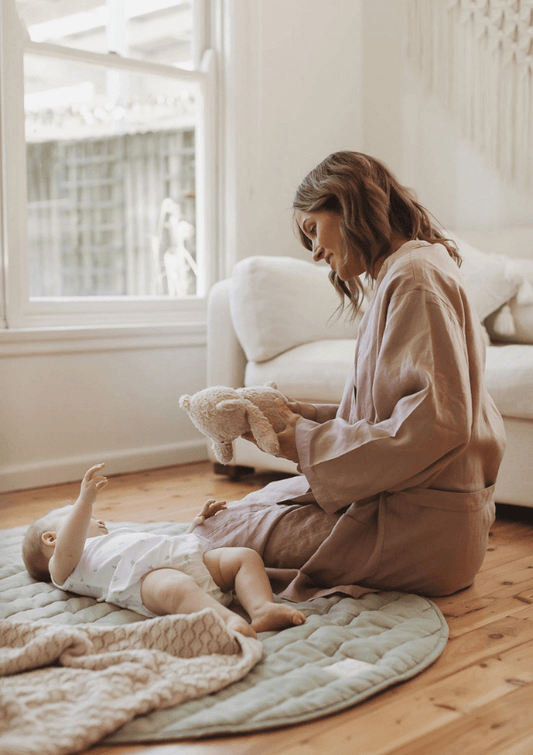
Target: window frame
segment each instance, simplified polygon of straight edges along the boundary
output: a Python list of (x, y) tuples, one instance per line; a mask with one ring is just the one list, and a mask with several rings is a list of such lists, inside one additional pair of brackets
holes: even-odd
[[(207, 25), (205, 0), (197, 0), (194, 16), (199, 33), (195, 34), (198, 66), (194, 71), (144, 61), (31, 41), (27, 32), (17, 13), (14, 0), (2, 0), (0, 11), (0, 219), (2, 226), (2, 252), (0, 270), (0, 332), (13, 329), (74, 328), (179, 324), (205, 322), (207, 293), (217, 278), (216, 217), (217, 136), (216, 61), (213, 49), (204, 50), (200, 60), (199, 46), (205, 43)], [(196, 229), (197, 258), (205, 270), (204, 280), (199, 281), (198, 295), (180, 299), (168, 297), (145, 296), (58, 298), (42, 298), (30, 299), (28, 277), (28, 242), (23, 58), (25, 53), (63, 59), (131, 73), (165, 76), (194, 89), (198, 104), (198, 117), (195, 136)]]

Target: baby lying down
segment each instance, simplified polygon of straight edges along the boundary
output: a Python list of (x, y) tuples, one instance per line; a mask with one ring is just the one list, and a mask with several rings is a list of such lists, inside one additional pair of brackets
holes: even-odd
[[(98, 494), (107, 484), (107, 479), (99, 474), (105, 465), (99, 463), (88, 470), (83, 478), (79, 497), (74, 504), (55, 509), (33, 523), (27, 531), (22, 548), (24, 562), (31, 577), (41, 581), (51, 581), (56, 587), (118, 605), (149, 617), (168, 614), (191, 613), (210, 607), (217, 612), (231, 629), (254, 638), (257, 632), (281, 629), (306, 622), (304, 615), (294, 607), (274, 602), (272, 590), (260, 555), (254, 550), (244, 547), (227, 547), (208, 550), (208, 542), (192, 533), (194, 528), (226, 507), (225, 502), (211, 499), (206, 502), (186, 533), (174, 536), (137, 532), (125, 527), (109, 532), (104, 522), (92, 517), (92, 509)], [(229, 609), (233, 589), (251, 620), (251, 624)]]

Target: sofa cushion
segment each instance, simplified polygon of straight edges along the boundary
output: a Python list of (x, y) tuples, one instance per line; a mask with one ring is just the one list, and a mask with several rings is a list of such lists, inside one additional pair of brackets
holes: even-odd
[(486, 386), (500, 412), (504, 416), (525, 419), (533, 419), (533, 345), (511, 344), (492, 345), (487, 350), (485, 377)]
[(513, 323), (513, 332), (506, 333), (497, 327), (497, 319), (498, 313), (494, 313), (488, 317), (485, 323), (491, 341), (498, 342), (525, 344), (533, 344), (533, 305), (520, 305), (513, 299), (509, 304), (509, 308)]
[(502, 254), (485, 253), (450, 231), (446, 231), (446, 235), (455, 241), (463, 260), (461, 267), (461, 272), (481, 322), (513, 298), (522, 284), (526, 280), (526, 276), (522, 270), (519, 261)]
[[(491, 340), (500, 342), (533, 344), (533, 304), (520, 304), (515, 297), (508, 303), (514, 326), (514, 332), (506, 334), (501, 332), (497, 327), (496, 321), (498, 313), (493, 313), (486, 319), (485, 324)], [(533, 284), (533, 260), (523, 259), (517, 260), (520, 264), (521, 271), (525, 274), (530, 284)]]
[(334, 314), (340, 303), (339, 297), (328, 278), (329, 268), (291, 257), (252, 256), (240, 261), (234, 268), (230, 305), (234, 328), (248, 360), (258, 362), (268, 360), (298, 345), (319, 340), (354, 338), (361, 315), (351, 323), (346, 313), (339, 318)]
[(261, 385), (269, 381), (274, 381), (280, 391), (290, 398), (317, 403), (338, 403), (342, 396), (345, 383), (354, 361), (356, 339), (324, 340), (303, 344), (289, 350), (266, 362), (249, 362), (246, 368), (245, 386)]
[[(344, 386), (353, 364), (356, 340), (350, 340), (321, 341), (300, 345), (265, 363), (249, 362), (246, 369), (245, 386), (260, 385), (269, 381), (276, 382), (278, 389), (290, 398), (319, 403), (339, 403), (342, 397)], [(485, 384), (496, 405), (503, 416), (533, 420), (533, 345), (499, 345), (488, 346), (485, 375)]]

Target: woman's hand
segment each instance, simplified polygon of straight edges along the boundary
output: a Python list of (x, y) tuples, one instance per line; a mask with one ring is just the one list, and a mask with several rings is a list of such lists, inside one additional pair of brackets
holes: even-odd
[[(280, 399), (275, 399), (275, 405), (282, 418), (286, 420), (287, 424), (286, 428), (277, 435), (280, 446), (279, 457), (286, 458), (298, 464), (299, 462), (295, 439), (295, 425), (300, 417), (314, 421), (316, 420), (317, 410), (315, 406), (308, 403), (293, 401), (287, 398), (285, 403)], [(251, 431), (246, 431), (241, 437), (257, 445), (254, 437)]]
[[(295, 431), (296, 425), (300, 418), (305, 415), (298, 413), (294, 413), (288, 405), (277, 398), (275, 402), (276, 408), (280, 415), (287, 423), (285, 429), (277, 433), (280, 448), (278, 456), (292, 461), (298, 464), (299, 458), (296, 443)], [(311, 405), (302, 405), (306, 407)], [(302, 406), (300, 403), (298, 406)]]
[(287, 405), (290, 410), (294, 413), (299, 415), (306, 419), (313, 421), (316, 421), (317, 411), (316, 406), (311, 404), (294, 401), (287, 399)]

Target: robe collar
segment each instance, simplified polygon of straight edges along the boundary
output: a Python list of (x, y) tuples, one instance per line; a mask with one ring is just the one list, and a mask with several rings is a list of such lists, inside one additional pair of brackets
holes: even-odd
[(430, 242), (417, 239), (411, 240), (405, 243), (392, 254), (387, 257), (384, 261), (375, 283), (375, 290), (378, 288), (382, 280), (393, 263), (401, 257), (409, 253), (416, 248), (423, 246), (431, 246)]

